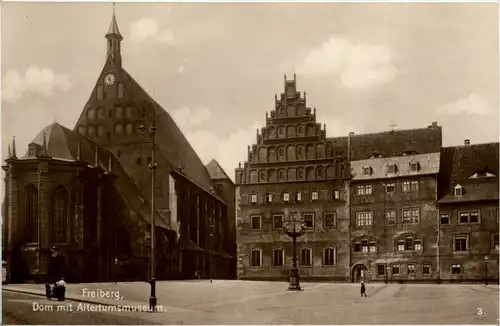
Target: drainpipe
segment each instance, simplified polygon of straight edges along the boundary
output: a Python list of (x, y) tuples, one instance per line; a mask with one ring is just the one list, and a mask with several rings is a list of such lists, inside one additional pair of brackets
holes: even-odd
[(351, 207), (351, 136), (355, 134), (351, 131), (348, 136), (348, 143), (347, 145), (348, 149), (347, 153), (348, 167), (348, 188), (347, 186), (348, 192), (347, 196), (348, 214), (349, 218), (348, 239), (349, 257), (348, 261), (349, 269), (349, 281), (353, 283), (352, 274), (352, 254), (351, 231), (352, 224)]

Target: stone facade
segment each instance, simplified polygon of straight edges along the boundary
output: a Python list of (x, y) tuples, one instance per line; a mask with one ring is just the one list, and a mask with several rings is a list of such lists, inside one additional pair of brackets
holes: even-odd
[[(292, 211), (310, 221), (305, 234), (298, 239), (297, 252), (301, 275), (308, 278), (345, 280), (349, 270), (348, 215), (345, 204), (348, 193), (346, 177), (347, 160), (345, 147), (336, 145), (326, 139), (326, 130), (316, 122), (316, 115), (306, 104), (306, 97), (296, 90), (296, 80), (289, 81), (285, 79), (285, 92), (275, 100), (275, 108), (266, 119), (266, 127), (257, 132), (257, 143), (248, 150), (248, 162), (236, 170), (236, 216), (238, 247), (238, 279), (286, 279), (292, 253), (291, 239), (284, 234), (283, 225), (291, 219)], [(327, 249), (332, 253), (326, 261)]]

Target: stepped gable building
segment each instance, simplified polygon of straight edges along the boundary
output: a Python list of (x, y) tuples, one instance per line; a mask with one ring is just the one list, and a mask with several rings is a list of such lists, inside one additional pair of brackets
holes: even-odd
[(330, 140), (326, 138), (326, 127), (316, 122), (316, 112), (307, 106), (305, 92), (303, 98), (296, 87), (296, 79), (287, 80), (285, 75), (284, 91), (279, 98), (275, 96), (274, 108), (266, 118), (266, 126), (257, 131), (256, 143), (248, 148), (248, 161), (236, 170), (236, 215), (237, 233), (238, 279), (283, 279), (287, 277), (293, 253), (291, 238), (284, 234), (283, 226), (286, 221), (292, 218), (293, 211), (305, 221), (306, 233), (297, 240), (298, 263), (301, 276), (307, 278), (347, 280), (349, 273), (349, 220), (346, 202), (348, 195), (348, 168), (346, 144), (344, 140)]
[[(146, 280), (149, 274), (151, 206), (151, 171), (148, 167), (152, 162), (151, 139), (148, 133), (138, 133), (139, 125), (151, 126), (154, 117), (156, 125), (156, 234), (157, 278), (188, 278), (199, 270), (202, 277), (209, 277), (211, 270), (214, 277), (223, 277), (234, 258), (233, 237), (229, 236), (231, 223), (234, 218), (234, 197), (230, 196), (232, 184), (229, 179), (212, 177), (208, 167), (203, 164), (169, 114), (145, 92), (122, 66), (121, 37), (114, 13), (107, 35), (107, 59), (73, 132), (58, 124), (53, 124), (44, 129), (29, 146), (27, 155), (17, 158), (14, 142), (4, 167), (6, 186), (3, 253), (7, 260), (12, 281), (33, 280), (52, 280), (63, 275), (70, 281), (97, 281), (120, 278)], [(223, 184), (224, 191), (215, 190), (216, 184)]]
[(434, 123), (427, 128), (408, 130), (392, 131), (374, 134), (354, 135), (350, 136), (351, 152), (351, 181), (350, 196), (352, 271), (351, 279), (355, 282), (362, 278), (366, 280), (428, 280), (436, 277), (437, 210), (436, 204), (441, 143), (441, 127)]
[[(439, 239), (440, 273), (441, 279), (450, 281), (467, 280), (481, 280), (487, 277), (498, 280), (499, 230), (499, 143), (471, 144), (469, 140), (465, 140), (464, 146), (446, 147), (442, 149), (439, 186), (439, 198), (438, 202), (439, 212), (440, 235)], [(487, 262), (484, 257), (489, 257)]]

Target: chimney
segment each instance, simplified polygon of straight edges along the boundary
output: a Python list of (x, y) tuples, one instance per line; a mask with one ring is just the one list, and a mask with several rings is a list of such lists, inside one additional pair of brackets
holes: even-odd
[(464, 145), (467, 145), (465, 146), (470, 145), (470, 140), (469, 139), (465, 139), (464, 141)]

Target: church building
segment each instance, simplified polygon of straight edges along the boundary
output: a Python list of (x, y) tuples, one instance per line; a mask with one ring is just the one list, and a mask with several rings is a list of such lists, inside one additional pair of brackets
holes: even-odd
[[(198, 270), (202, 278), (235, 278), (230, 267), (235, 265), (234, 184), (215, 160), (205, 166), (169, 114), (154, 99), (149, 96), (122, 66), (121, 43), (122, 39), (114, 13), (106, 39), (107, 54), (104, 66), (74, 128), (70, 129), (57, 123), (47, 126), (32, 140), (25, 155), (17, 152), (14, 138), (4, 165), (6, 190), (3, 208), (3, 257), (8, 263), (10, 282), (54, 280), (64, 275), (69, 282), (117, 280), (147, 280), (150, 272), (152, 205), (152, 168), (156, 172), (154, 192), (155, 204), (156, 279), (192, 278)], [(152, 149), (153, 132), (156, 141)]]

